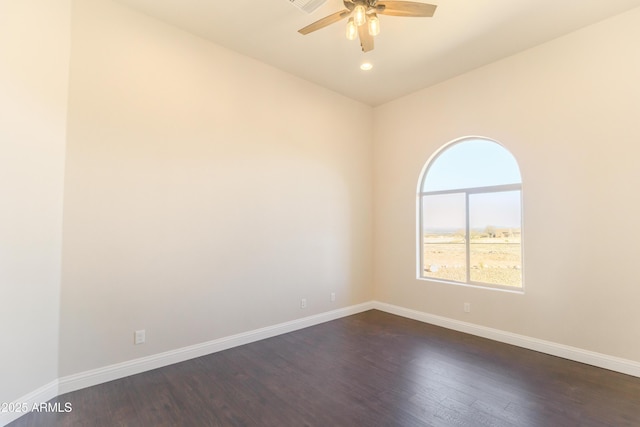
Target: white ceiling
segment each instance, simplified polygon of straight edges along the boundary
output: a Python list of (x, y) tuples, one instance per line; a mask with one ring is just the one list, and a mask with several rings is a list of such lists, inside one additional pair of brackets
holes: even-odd
[[(438, 5), (434, 18), (409, 18), (380, 15), (381, 33), (375, 39), (375, 50), (362, 54), (358, 42), (345, 39), (345, 20), (305, 36), (296, 31), (320, 18), (345, 8), (341, 0), (330, 0), (311, 14), (306, 14), (285, 0), (116, 0), (121, 3), (189, 31), (228, 48), (370, 105), (375, 106), (402, 96), (552, 39), (635, 7), (640, 7), (640, 0), (423, 0)], [(364, 73), (358, 66), (366, 60), (374, 64), (373, 70)]]

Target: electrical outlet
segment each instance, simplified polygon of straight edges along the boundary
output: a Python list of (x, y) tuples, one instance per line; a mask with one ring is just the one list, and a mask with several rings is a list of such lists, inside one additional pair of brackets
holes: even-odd
[(464, 303), (464, 312), (469, 313), (471, 311), (471, 307), (470, 303)]
[(300, 308), (303, 309), (307, 308), (307, 302), (306, 298), (302, 298), (300, 301)]
[(134, 344), (137, 345), (142, 344), (144, 343), (146, 338), (146, 334), (145, 330), (136, 330), (134, 334)]
[(335, 302), (336, 300), (336, 293), (334, 292), (333, 291), (330, 295), (330, 300), (331, 302)]

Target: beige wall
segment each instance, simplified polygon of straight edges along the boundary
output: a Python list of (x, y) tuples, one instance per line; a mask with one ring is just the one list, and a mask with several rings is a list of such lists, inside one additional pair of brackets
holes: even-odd
[(8, 402), (57, 379), (58, 323), (63, 184), (69, 52), (70, 1), (61, 0), (54, 3), (47, 0), (0, 0), (0, 342), (0, 402)]
[[(372, 296), (372, 179), (371, 124), (373, 109), (138, 14), (111, 2), (87, 0), (74, 2), (64, 222), (63, 275), (61, 310), (60, 377), (371, 300)], [(147, 344), (133, 346), (133, 331), (146, 328)], [(307, 297), (309, 307), (301, 311), (300, 297)], [(330, 303), (330, 292), (337, 292), (337, 302)]]
[[(0, 401), (11, 401), (65, 376), (371, 300), (380, 301), (533, 337), (639, 361), (636, 262), (640, 206), (633, 188), (640, 178), (637, 166), (640, 100), (639, 9), (372, 110), (368, 107), (106, 1), (86, 0), (71, 1), (1, 0), (0, 5), (0, 190), (0, 262), (1, 304)], [(446, 142), (465, 135), (481, 135), (503, 142), (519, 160), (524, 180), (526, 292), (522, 295), (415, 280), (415, 190), (420, 170), (431, 154)], [(133, 330), (147, 329), (147, 344), (133, 346)], [(472, 313), (463, 314), (463, 301), (472, 303)], [(300, 297), (308, 298), (309, 308), (299, 309)], [(337, 292), (338, 301), (329, 303), (329, 292)]]
[[(437, 315), (624, 358), (640, 361), (638, 326), (640, 322), (638, 268), (640, 200), (635, 193), (640, 174), (637, 164), (640, 153), (640, 48), (640, 8), (395, 101), (375, 109), (374, 179), (375, 211), (375, 298), (381, 301)], [(482, 135), (503, 143), (518, 158), (523, 176), (525, 294), (517, 294), (416, 280), (415, 193), (420, 171), (433, 152), (450, 140), (469, 135)], [(463, 314), (463, 302), (471, 302), (472, 313)]]

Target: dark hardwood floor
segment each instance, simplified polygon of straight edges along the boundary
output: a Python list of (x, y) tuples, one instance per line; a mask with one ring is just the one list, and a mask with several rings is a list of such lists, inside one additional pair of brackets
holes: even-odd
[(71, 403), (73, 410), (64, 414), (30, 413), (15, 421), (9, 426), (136, 426), (447, 426), (640, 426), (640, 379), (437, 327), (374, 310), (309, 328), (60, 396), (51, 402)]

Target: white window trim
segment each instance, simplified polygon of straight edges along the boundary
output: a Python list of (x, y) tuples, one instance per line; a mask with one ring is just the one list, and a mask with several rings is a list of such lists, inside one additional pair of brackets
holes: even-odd
[[(522, 183), (498, 185), (494, 186), (478, 187), (431, 191), (422, 191), (426, 177), (432, 164), (436, 161), (438, 156), (453, 146), (466, 141), (481, 140), (493, 142), (503, 147), (499, 142), (486, 137), (475, 136), (461, 138), (444, 145), (426, 162), (421, 172), (418, 184), (416, 211), (417, 219), (417, 263), (417, 280), (437, 282), (483, 289), (496, 290), (522, 294), (525, 290), (524, 259), (524, 217)], [(469, 195), (499, 192), (520, 191), (521, 214), (520, 218), (521, 230), (521, 242), (520, 246), (521, 258), (521, 286), (517, 287), (473, 281), (470, 278), (470, 250)], [(424, 275), (424, 248), (423, 215), (423, 197), (433, 195), (460, 194), (465, 194), (465, 230), (466, 282), (429, 277)]]

